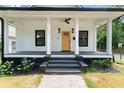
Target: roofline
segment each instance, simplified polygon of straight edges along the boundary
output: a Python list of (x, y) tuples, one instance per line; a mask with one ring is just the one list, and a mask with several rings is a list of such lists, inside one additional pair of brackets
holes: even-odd
[(63, 7), (65, 8), (61, 7), (0, 7), (0, 10), (5, 11), (10, 11), (8, 10), (13, 11), (110, 11), (110, 12), (112, 11), (115, 12), (113, 11), (118, 12), (124, 11), (124, 8), (80, 8), (74, 7), (76, 8)]

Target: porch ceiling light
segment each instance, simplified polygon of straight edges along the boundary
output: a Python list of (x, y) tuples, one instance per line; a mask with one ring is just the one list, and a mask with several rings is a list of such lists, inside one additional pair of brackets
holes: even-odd
[(61, 29), (59, 27), (58, 29), (58, 33), (61, 33)]

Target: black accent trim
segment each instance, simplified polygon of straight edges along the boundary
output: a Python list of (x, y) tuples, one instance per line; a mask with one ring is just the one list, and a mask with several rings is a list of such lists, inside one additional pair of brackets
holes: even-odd
[(79, 43), (79, 47), (88, 47), (88, 39), (89, 37), (88, 30), (80, 30), (79, 33), (79, 40), (83, 38), (80, 38), (80, 32), (85, 32), (87, 34), (86, 43), (85, 45), (80, 45), (80, 41)]
[[(45, 46), (45, 42), (46, 40), (45, 40), (45, 30), (35, 30), (35, 46)], [(37, 33), (38, 31), (44, 31), (44, 38), (42, 38), (42, 39), (44, 39), (44, 44), (43, 45), (39, 45), (37, 44)], [(41, 38), (40, 38), (41, 39)]]
[(124, 11), (124, 8), (81, 8), (75, 7), (71, 8), (67, 7), (0, 7), (0, 10), (4, 10), (9, 11), (7, 10), (20, 11), (117, 11), (115, 12), (120, 11)]
[(1, 22), (1, 59), (3, 63), (4, 61), (4, 20), (1, 16), (0, 18)]

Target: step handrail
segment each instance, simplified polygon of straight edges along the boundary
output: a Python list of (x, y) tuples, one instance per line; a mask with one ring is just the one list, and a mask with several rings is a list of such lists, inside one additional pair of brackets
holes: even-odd
[(87, 72), (88, 65), (84, 62), (85, 61), (79, 60), (83, 57), (79, 55), (76, 55), (77, 61), (78, 62), (80, 66), (82, 71)]
[(46, 55), (44, 59), (44, 61), (40, 66), (42, 72), (44, 73), (49, 63), (50, 57), (50, 55)]

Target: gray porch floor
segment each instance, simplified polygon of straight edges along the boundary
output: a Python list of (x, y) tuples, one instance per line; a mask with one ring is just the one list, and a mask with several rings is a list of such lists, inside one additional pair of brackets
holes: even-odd
[[(44, 51), (21, 51), (19, 52), (11, 53), (5, 55), (46, 55), (46, 52)], [(90, 51), (86, 51), (84, 52), (79, 52), (80, 55), (105, 55), (105, 53), (98, 52)], [(61, 52), (57, 51), (52, 51), (51, 54), (54, 55), (75, 55), (75, 52), (63, 52), (59, 51)]]

